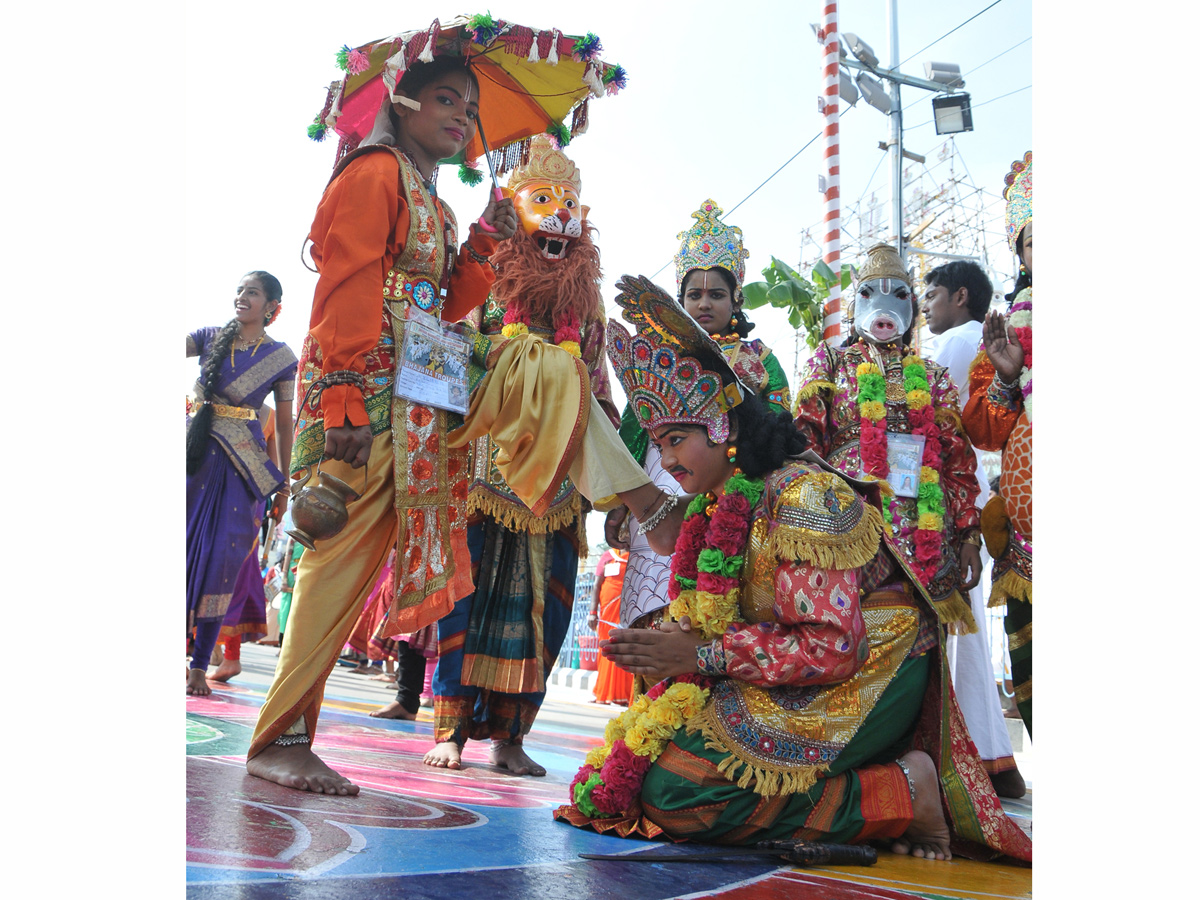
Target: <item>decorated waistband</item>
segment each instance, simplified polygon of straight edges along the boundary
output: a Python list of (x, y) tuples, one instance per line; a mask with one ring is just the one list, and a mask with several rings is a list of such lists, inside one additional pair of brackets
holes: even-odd
[(187, 411), (189, 415), (194, 415), (199, 412), (202, 407), (206, 405), (210, 406), (216, 416), (246, 420), (254, 420), (258, 418), (258, 410), (251, 408), (225, 405), (208, 401), (200, 401), (189, 398), (187, 402)]

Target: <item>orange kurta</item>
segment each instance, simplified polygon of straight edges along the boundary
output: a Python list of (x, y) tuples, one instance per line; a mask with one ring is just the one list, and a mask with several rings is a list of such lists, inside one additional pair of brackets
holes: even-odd
[[(398, 160), (391, 152), (372, 152), (358, 157), (336, 175), (320, 201), (308, 238), (312, 241), (311, 255), (320, 272), (310, 319), (310, 333), (321, 348), (324, 373), (346, 369), (364, 373), (367, 355), (379, 344), (383, 318), (383, 287), (387, 272), (403, 249), (411, 220), (400, 179)], [(472, 260), (464, 245), (459, 251), (440, 318), (454, 322), (485, 301), (496, 275), (490, 266)], [(369, 424), (362, 393), (353, 385), (336, 385), (325, 389), (320, 401), (326, 427)], [(481, 256), (491, 254), (498, 242), (473, 227), (466, 242)]]

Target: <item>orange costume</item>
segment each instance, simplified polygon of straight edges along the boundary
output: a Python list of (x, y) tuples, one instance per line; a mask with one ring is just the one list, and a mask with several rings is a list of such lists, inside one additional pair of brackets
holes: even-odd
[[(1023, 352), (1023, 363), (1014, 383), (1005, 383), (999, 376), (985, 349), (981, 349), (969, 371), (969, 398), (963, 411), (963, 423), (972, 441), (983, 450), (1003, 450), (998, 496), (989, 501), (982, 512), (982, 531), (994, 563), (989, 606), (1006, 606), (1005, 623), (1011, 660), (1015, 702), (1026, 727), (1032, 737), (1032, 633), (1033, 453), (1033, 331), (1032, 274), (1030, 270), (1027, 282), (1019, 279), (1016, 293), (1007, 316), (1007, 329)], [(1032, 151), (1013, 164), (1005, 183), (1006, 225), (1011, 249), (1020, 256), (1022, 236), (1032, 225)]]
[[(620, 625), (621, 598), (629, 553), (610, 548), (601, 556), (596, 575), (600, 581), (598, 601), (599, 607), (597, 626), (597, 637), (600, 642), (608, 639), (611, 629)], [(598, 659), (597, 682), (593, 692), (597, 702), (611, 702), (628, 703), (632, 696), (633, 675), (618, 666), (602, 653)]]
[[(474, 229), (451, 263), (457, 240), (455, 219), (400, 150), (374, 144), (346, 155), (322, 197), (310, 232), (311, 254), (320, 274), (298, 374), (296, 430), (291, 472), (320, 463), (324, 452), (325, 427), (370, 425), (373, 438), (368, 466), (356, 470), (341, 461), (324, 461), (320, 467), (360, 492), (361, 498), (349, 505), (349, 521), (343, 531), (302, 555), (276, 676), (262, 708), (248, 756), (253, 757), (283, 733), (314, 733), (325, 681), (392, 548), (397, 548), (396, 594), (389, 620), (397, 633), (412, 631), (436, 619), (473, 588), (469, 567), (465, 535), (466, 451), (447, 447), (448, 413), (392, 395), (397, 349), (403, 342), (408, 307), (415, 306), (444, 320), (455, 320), (486, 300), (495, 272), (470, 254), (486, 257), (497, 241)], [(306, 404), (305, 393), (321, 375), (347, 370), (363, 376), (364, 385), (338, 384), (313, 391)]]

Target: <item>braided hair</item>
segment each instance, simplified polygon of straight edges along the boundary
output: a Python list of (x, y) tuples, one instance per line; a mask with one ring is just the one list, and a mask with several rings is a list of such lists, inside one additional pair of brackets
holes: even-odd
[[(235, 317), (223, 326), (210, 345), (201, 366), (200, 383), (204, 400), (210, 400), (214, 392), (222, 361), (229, 353), (233, 343), (240, 333), (240, 324)], [(202, 465), (211, 429), (213, 414), (212, 406), (206, 403), (195, 413), (188, 426), (186, 441), (186, 471), (189, 476), (196, 474)], [(276, 277), (264, 271), (257, 270), (246, 273), (246, 277), (254, 277), (260, 280), (268, 301), (280, 301), (282, 294), (281, 284)]]

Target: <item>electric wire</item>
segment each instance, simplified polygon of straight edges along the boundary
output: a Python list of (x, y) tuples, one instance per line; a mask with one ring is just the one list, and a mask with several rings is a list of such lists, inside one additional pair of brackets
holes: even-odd
[(996, 0), (994, 2), (941, 36), (909, 56), (898, 65), (902, 66), (916, 56), (933, 46), (950, 35), (997, 5), (1004, 0)]

